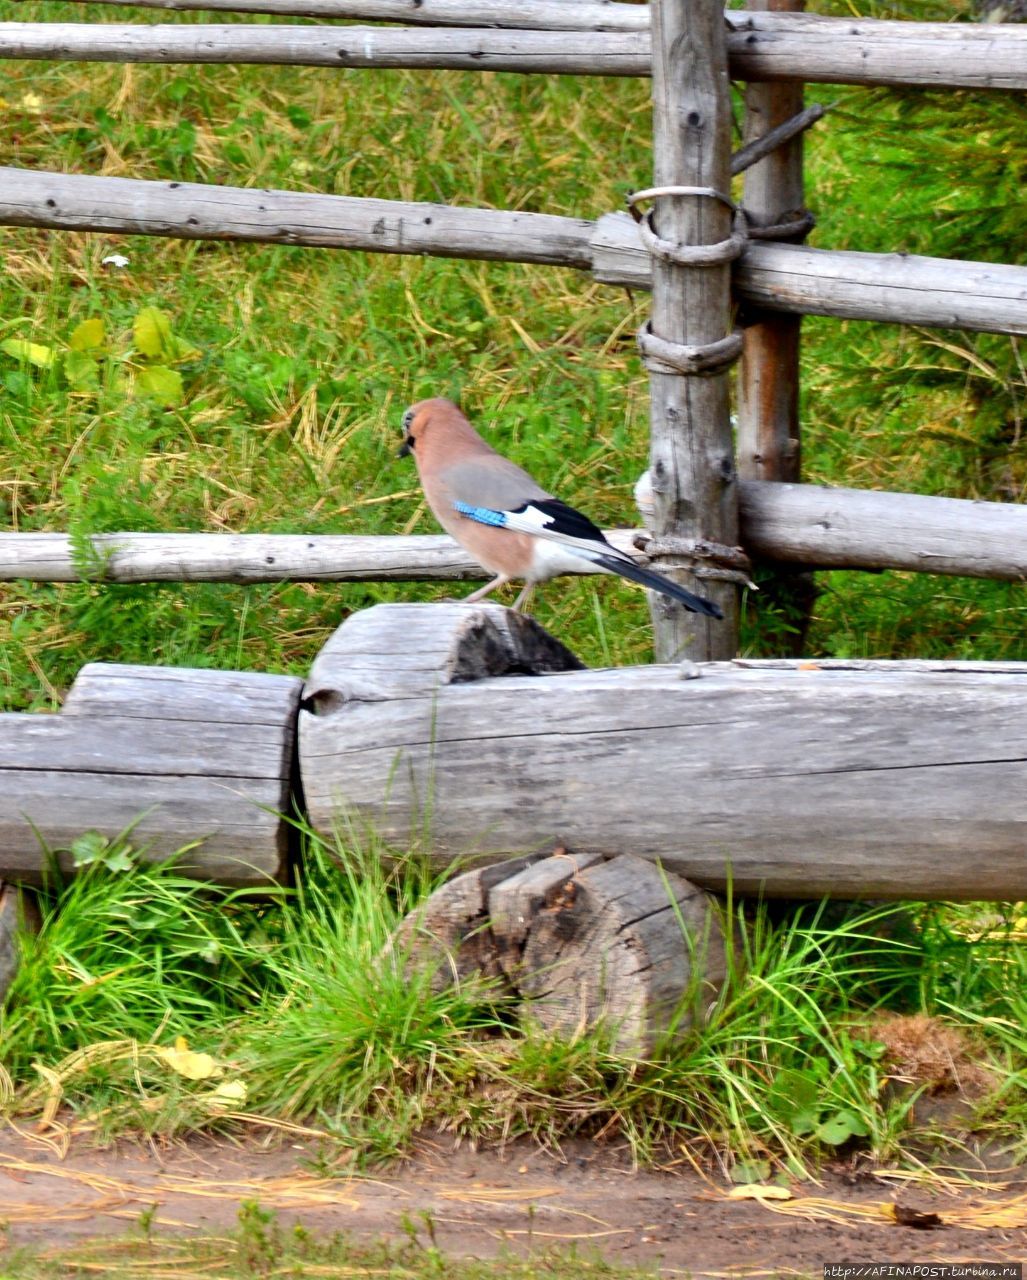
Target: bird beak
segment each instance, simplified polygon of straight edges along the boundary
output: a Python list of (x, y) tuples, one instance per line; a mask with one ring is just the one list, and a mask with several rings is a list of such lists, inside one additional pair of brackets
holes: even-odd
[(408, 442), (405, 442), (398, 451), (396, 456), (399, 458), (403, 458), (408, 456), (413, 452)]

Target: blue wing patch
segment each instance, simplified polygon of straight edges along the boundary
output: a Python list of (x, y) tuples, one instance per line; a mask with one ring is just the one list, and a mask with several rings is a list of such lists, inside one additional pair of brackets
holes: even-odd
[(460, 514), (479, 523), (496, 527), (505, 527), (507, 523), (507, 515), (502, 512), (457, 501), (453, 503), (454, 509)]

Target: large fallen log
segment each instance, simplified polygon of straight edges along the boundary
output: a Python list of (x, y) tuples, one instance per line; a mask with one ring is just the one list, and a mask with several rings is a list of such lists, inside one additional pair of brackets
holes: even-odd
[(1008, 899), (1027, 896), (1027, 664), (785, 662), (662, 666), (592, 671), (561, 669), (535, 629), (516, 650), (509, 641), (510, 613), (496, 606), (384, 605), (355, 616), (341, 627), (314, 663), (300, 717), (300, 762), (305, 796), (314, 826), (329, 834), (344, 818), (369, 825), (400, 851), (421, 846), (437, 865), (549, 852), (556, 844), (581, 854), (637, 854), (702, 887), (787, 897)]
[(281, 875), (286, 857), (295, 725), (301, 681), (293, 677), (187, 669), (91, 664), (80, 672), (59, 715), (0, 714), (0, 879), (36, 884), (45, 879), (52, 860), (66, 873), (74, 869), (73, 845), (88, 831), (113, 841), (121, 835), (146, 858), (161, 859), (186, 849), (178, 864), (183, 873), (225, 884), (266, 884)]

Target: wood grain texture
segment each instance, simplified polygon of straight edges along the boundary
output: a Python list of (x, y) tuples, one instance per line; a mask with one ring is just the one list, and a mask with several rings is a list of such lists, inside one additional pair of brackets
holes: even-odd
[(489, 896), (492, 887), (533, 864), (541, 855), (524, 857), (473, 869), (448, 880), (417, 909), (405, 918), (388, 947), (388, 954), (395, 956), (408, 970), (432, 968), (431, 981), (433, 990), (440, 991), (456, 983), (479, 977), (499, 983), (503, 994), (512, 996), (516, 993), (508, 981), (499, 957), (499, 949), (491, 927)]
[[(738, 371), (738, 418), (736, 448), (739, 474), (743, 479), (797, 482), (800, 477), (799, 434), (799, 348), (801, 317), (780, 313), (755, 311), (750, 307), (745, 311), (744, 348)], [(759, 228), (781, 223), (804, 213), (803, 140), (800, 134), (745, 171), (742, 202), (751, 227)], [(748, 144), (779, 127), (804, 109), (803, 85), (753, 82), (744, 87), (743, 143)], [(755, 11), (801, 12), (806, 0), (750, 0)]]
[[(1027, 579), (1027, 505), (744, 480), (739, 483), (740, 538), (750, 552), (764, 559), (823, 568), (896, 569), (1017, 581)], [(320, 581), (473, 581), (487, 576), (471, 557), (444, 535), (350, 537), (283, 535), (157, 534), (128, 532), (93, 536), (104, 557), (106, 582), (181, 581), (235, 582)], [(69, 536), (61, 534), (0, 534), (0, 581), (78, 581), (79, 560)], [(645, 562), (633, 547), (634, 530), (607, 530), (609, 541)]]
[(578, 669), (583, 665), (570, 651), (530, 618), (497, 605), (445, 603), (380, 605), (351, 615), (319, 652), (303, 690), (303, 707), (315, 715), (304, 719), (309, 726), (319, 714), (334, 714), (350, 701), (369, 702), (414, 696), (433, 697), (439, 687), (517, 672), (539, 674)]
[(397, 939), (407, 964), (433, 965), (436, 989), (479, 976), (497, 983), (502, 996), (520, 1003), (522, 1013), (547, 1029), (571, 1036), (603, 1027), (618, 1052), (648, 1056), (700, 1020), (727, 975), (727, 956), (720, 916), (711, 896), (651, 863), (628, 854), (605, 862), (600, 856), (559, 851), (553, 856), (506, 862), (465, 873), (443, 884), (400, 928)]
[[(554, 215), (461, 208), (433, 204), (79, 175), (65, 175), (0, 167), (0, 224), (205, 239), (238, 240), (393, 253), (541, 263), (590, 270), (600, 282), (640, 289), (651, 288), (650, 262), (632, 219), (622, 212), (603, 215), (597, 222)], [(733, 283), (737, 296), (747, 304), (788, 312), (1027, 335), (1027, 268), (892, 254), (877, 254), (752, 243), (734, 268)]]
[(131, 828), (128, 840), (147, 857), (161, 859), (193, 844), (178, 864), (185, 873), (227, 884), (265, 884), (281, 874), (287, 849), (287, 828), (282, 816), (290, 811), (296, 720), (302, 681), (292, 677), (94, 664), (86, 668), (70, 692), (67, 710), (58, 715), (0, 715), (0, 876), (13, 882), (40, 883), (52, 853), (64, 871), (71, 871), (70, 845), (87, 830), (112, 838)]
[[(496, 0), (134, 0), (133, 6), (152, 9), (248, 12), (341, 19), (374, 20), (409, 23), (419, 26), (495, 27), (528, 30), (603, 30), (648, 31), (649, 18), (647, 6), (620, 3), (610, 0)], [(99, 0), (100, 3), (118, 4), (120, 0)]]
[[(118, 533), (90, 535), (91, 555), (83, 561), (82, 541), (63, 533), (0, 533), (0, 580), (130, 583), (153, 581), (250, 583), (292, 581), (472, 581), (490, 577), (470, 555), (445, 535), (311, 535)], [(633, 554), (632, 530), (609, 530), (606, 535), (614, 545)]]
[[(724, 939), (712, 897), (682, 878), (628, 853), (590, 866), (567, 876), (529, 916), (518, 960), (510, 975), (532, 1018), (548, 1028), (570, 1036), (584, 1028), (606, 1027), (618, 1052), (649, 1057), (664, 1040), (684, 1036), (716, 996), (727, 972)], [(500, 884), (489, 896), (494, 932), (498, 929), (493, 905), (505, 887)]]
[[(801, 316), (745, 303), (740, 307), (739, 319), (743, 326), (744, 344), (737, 371), (737, 419), (734, 442), (740, 479), (797, 483), (801, 478), (800, 373)], [(803, 136), (801, 132), (744, 172), (742, 203), (752, 231), (801, 220), (805, 213)], [(760, 576), (761, 610), (787, 619), (788, 628), (779, 641), (783, 653), (804, 654), (817, 589), (812, 575), (787, 568), (765, 569)], [(744, 86), (743, 140), (748, 146), (780, 129), (803, 112), (804, 98), (803, 84), (753, 81)], [(806, 0), (749, 0), (754, 11), (801, 13)], [(807, 232), (802, 231), (789, 242), (802, 243)]]
[(981, 502), (932, 496), (758, 482), (742, 482), (738, 495), (745, 548), (760, 558), (824, 568), (896, 569), (1027, 582), (1027, 504)]
[(742, 663), (705, 664), (698, 679), (684, 679), (676, 666), (491, 678), (462, 684), (434, 684), (432, 692), (412, 697), (401, 678), (399, 697), (387, 701), (384, 675), (372, 700), (324, 698), (322, 715), (301, 712), (301, 767), (306, 798), (315, 827), (329, 832), (343, 811), (369, 822), (396, 846), (427, 830), (429, 853), (440, 866), (465, 856), (493, 860), (556, 846), (609, 857), (628, 852), (653, 860), (699, 885), (787, 897), (952, 898), (1020, 898), (1027, 890), (1027, 665), (950, 670), (896, 663), (861, 669), (794, 662), (768, 668)]
[(835, 18), (806, 14), (728, 11), (725, 16), (730, 28), (728, 39), (732, 76), (744, 80), (792, 80), (823, 83), (1024, 90), (1027, 86), (1027, 29), (1016, 24), (924, 23), (890, 20)]
[(0, 23), (0, 59), (32, 59), (126, 63), (291, 65), (342, 68), (376, 68), (441, 69), (606, 76), (639, 76), (648, 73), (648, 35), (641, 32), (544, 31), (485, 29), (220, 24), (26, 23)]
[[(1021, 266), (968, 262), (911, 255), (813, 249), (803, 246), (752, 242), (735, 265), (733, 281), (736, 296), (746, 305), (786, 312), (1027, 335), (1027, 268)], [(601, 282), (641, 289), (652, 287), (648, 256), (634, 223), (625, 212), (600, 216), (591, 238), (593, 275)]]
[[(42, 23), (0, 23), (0, 57), (129, 62), (263, 63), (349, 67), (445, 68), (592, 75), (647, 76), (651, 67), (649, 32), (637, 28), (638, 17), (622, 23), (616, 13), (602, 24), (617, 30), (568, 29), (563, 12), (577, 6), (554, 6), (555, 23), (536, 18), (537, 30), (490, 28), (418, 28), (251, 26), (221, 24), (157, 25)], [(727, 42), (731, 74), (734, 79), (1016, 90), (1027, 89), (1027, 30), (1017, 24), (927, 23), (729, 11)], [(283, 13), (293, 11), (276, 5), (257, 8), (257, 0), (247, 0), (242, 9)], [(322, 0), (298, 0), (301, 7)], [(299, 7), (296, 12), (314, 13), (313, 8)]]
[[(722, 7), (713, 0), (652, 0), (651, 9), (653, 44), (653, 126), (654, 186), (693, 186), (729, 193), (731, 104)], [(733, 444), (729, 413), (729, 374), (726, 369), (717, 375), (700, 377), (650, 370), (650, 477), (654, 507), (653, 532), (658, 540), (666, 537), (734, 546), (737, 541), (737, 502)], [(651, 334), (674, 344), (700, 346), (722, 340), (731, 330), (730, 265), (685, 266), (653, 256)], [(661, 661), (687, 657), (699, 660), (734, 656), (738, 634), (738, 588), (729, 582), (696, 579), (688, 559), (662, 556), (654, 567), (686, 588), (711, 599), (724, 613), (721, 619), (686, 612), (665, 596), (649, 593), (655, 655)], [(654, 230), (665, 241), (686, 246), (715, 244), (728, 238), (732, 213), (719, 198), (673, 195), (656, 197)]]
[(391, 253), (525, 261), (588, 268), (592, 260), (587, 240), (593, 225), (588, 221), (552, 215), (453, 207), (439, 204), (225, 187), (201, 184), (40, 173), (0, 167), (0, 225), (50, 226), (57, 229), (111, 231), (199, 239), (234, 239)]

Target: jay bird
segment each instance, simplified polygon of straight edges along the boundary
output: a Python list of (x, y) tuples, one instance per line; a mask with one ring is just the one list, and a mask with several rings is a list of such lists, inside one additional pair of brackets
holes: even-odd
[(442, 398), (424, 400), (407, 409), (402, 418), (404, 441), (398, 456), (413, 455), (427, 503), (443, 528), (494, 576), (493, 580), (464, 599), (473, 603), (514, 578), (526, 583), (512, 609), (520, 612), (535, 584), (562, 574), (605, 572), (622, 576), (680, 602), (689, 611), (718, 618), (723, 616), (716, 604), (690, 592), (664, 576), (638, 565), (630, 556), (611, 545), (590, 519), (547, 492), (526, 472), (489, 446), (454, 403)]

